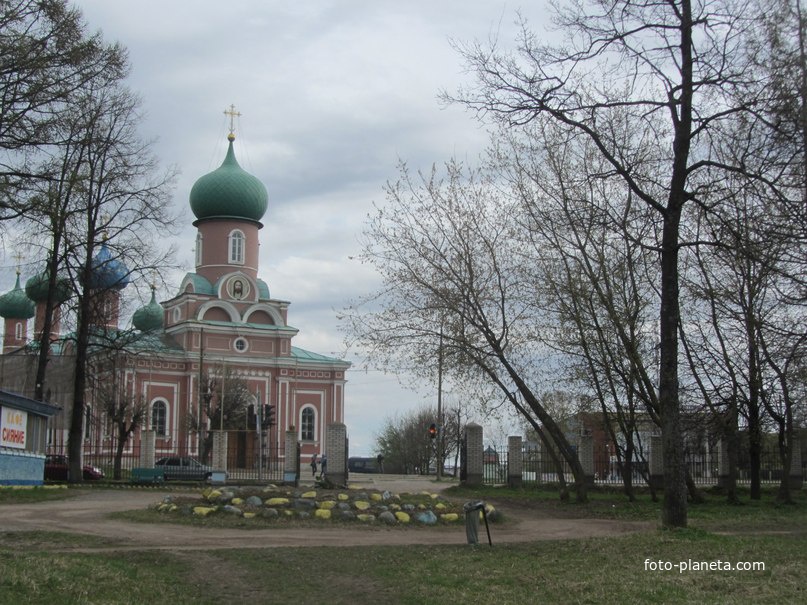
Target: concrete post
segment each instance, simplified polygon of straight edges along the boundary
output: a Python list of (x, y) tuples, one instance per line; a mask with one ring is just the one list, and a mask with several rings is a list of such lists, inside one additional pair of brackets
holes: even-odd
[(508, 455), (507, 482), (508, 486), (517, 488), (522, 486), (523, 474), (522, 436), (508, 436)]
[(662, 437), (658, 435), (654, 435), (650, 437), (649, 460), (649, 472), (651, 485), (656, 489), (662, 489), (664, 484), (664, 471), (663, 446)]
[(325, 449), (322, 456), (327, 456), (327, 469), (325, 475), (326, 480), (330, 483), (337, 486), (347, 486), (347, 457), (348, 459), (346, 425), (342, 423), (333, 423), (326, 426)]
[(299, 445), (297, 441), (297, 437), (296, 430), (290, 429), (285, 432), (284, 463), (284, 482), (297, 486), (299, 482), (299, 471), (300, 467), (299, 454)]
[(803, 474), (801, 444), (799, 437), (793, 436), (792, 456), (789, 474), (790, 489), (802, 489), (804, 480)]
[(473, 486), (481, 485), (483, 481), (483, 460), (484, 456), (483, 437), (483, 427), (475, 423), (468, 423), (465, 428), (465, 461), (466, 469), (464, 485)]
[(592, 436), (588, 435), (582, 435), (579, 437), (577, 453), (578, 458), (584, 472), (585, 481), (587, 486), (594, 487), (594, 477), (595, 473), (594, 460), (594, 446)]
[(212, 466), (214, 470), (221, 471), (227, 471), (228, 461), (228, 431), (213, 431), (212, 458)]
[(153, 468), (155, 463), (156, 438), (156, 434), (154, 430), (146, 429), (141, 431), (141, 440), (139, 458), (139, 466), (143, 468)]

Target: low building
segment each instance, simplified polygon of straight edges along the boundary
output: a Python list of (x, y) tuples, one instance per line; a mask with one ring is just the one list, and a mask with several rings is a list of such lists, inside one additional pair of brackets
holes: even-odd
[(0, 485), (42, 485), (44, 481), (45, 452), (47, 444), (47, 429), (49, 419), (61, 411), (58, 406), (30, 399), (11, 392), (0, 390)]

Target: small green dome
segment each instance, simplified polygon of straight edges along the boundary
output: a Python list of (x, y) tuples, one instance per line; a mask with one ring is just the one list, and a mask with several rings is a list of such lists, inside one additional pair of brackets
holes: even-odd
[(26, 294), (20, 285), (20, 277), (18, 272), (14, 289), (0, 297), (0, 316), (7, 319), (31, 319), (35, 314), (35, 304)]
[(227, 154), (221, 166), (217, 169), (199, 178), (193, 186), (190, 193), (190, 206), (197, 219), (220, 218), (233, 218), (246, 219), (259, 222), (266, 211), (268, 203), (268, 195), (266, 189), (259, 179), (243, 170), (236, 160), (233, 148), (233, 141), (231, 137)]
[(156, 300), (154, 288), (152, 288), (152, 295), (150, 303), (136, 311), (133, 316), (133, 324), (135, 328), (143, 332), (153, 332), (162, 329), (164, 324), (164, 312), (162, 307)]
[[(49, 274), (47, 270), (26, 280), (25, 291), (29, 298), (36, 303), (42, 303), (47, 302), (49, 282)], [(71, 295), (70, 281), (65, 278), (57, 278), (54, 304), (59, 305), (67, 301)]]

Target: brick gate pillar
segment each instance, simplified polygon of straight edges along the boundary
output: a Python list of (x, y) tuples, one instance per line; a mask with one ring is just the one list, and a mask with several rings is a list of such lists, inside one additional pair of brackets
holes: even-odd
[(484, 457), (483, 436), (483, 427), (475, 423), (468, 423), (465, 428), (465, 476), (463, 484), (470, 486), (474, 486), (481, 485), (483, 481), (483, 461)]
[(300, 460), (300, 450), (295, 429), (290, 429), (285, 432), (284, 449), (284, 482), (297, 486), (299, 482)]
[(221, 471), (227, 471), (228, 461), (228, 431), (213, 431), (212, 458), (212, 466), (214, 470)]
[(327, 455), (327, 463), (326, 480), (330, 483), (337, 486), (347, 486), (347, 461), (348, 457), (346, 425), (342, 423), (333, 423), (326, 426), (325, 448), (323, 455)]
[(155, 461), (156, 439), (156, 434), (154, 430), (146, 429), (141, 431), (140, 449), (139, 456), (139, 466), (145, 468), (153, 468)]
[(579, 438), (577, 454), (579, 461), (584, 472), (585, 484), (590, 487), (594, 486), (595, 469), (594, 460), (594, 449), (593, 438), (589, 435), (581, 435)]
[(507, 479), (507, 483), (509, 487), (521, 487), (523, 478), (523, 453), (522, 438), (519, 436), (508, 436), (508, 456)]

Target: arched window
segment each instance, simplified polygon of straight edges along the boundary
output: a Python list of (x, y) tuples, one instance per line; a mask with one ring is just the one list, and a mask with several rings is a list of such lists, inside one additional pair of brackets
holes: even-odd
[(154, 430), (157, 435), (161, 436), (165, 436), (167, 432), (167, 403), (162, 400), (158, 400), (153, 403), (151, 415), (151, 429)]
[(244, 233), (238, 230), (235, 230), (230, 233), (229, 240), (229, 258), (228, 262), (231, 263), (244, 264), (245, 246), (245, 238)]
[(15, 336), (17, 340), (22, 340), (24, 336), (23, 331), (23, 322), (18, 322), (16, 323)]
[(301, 417), (301, 440), (306, 441), (315, 441), (315, 410), (311, 407), (307, 407), (302, 410)]
[(196, 265), (199, 266), (202, 264), (202, 257), (203, 237), (201, 233), (202, 232), (198, 232), (196, 240)]

